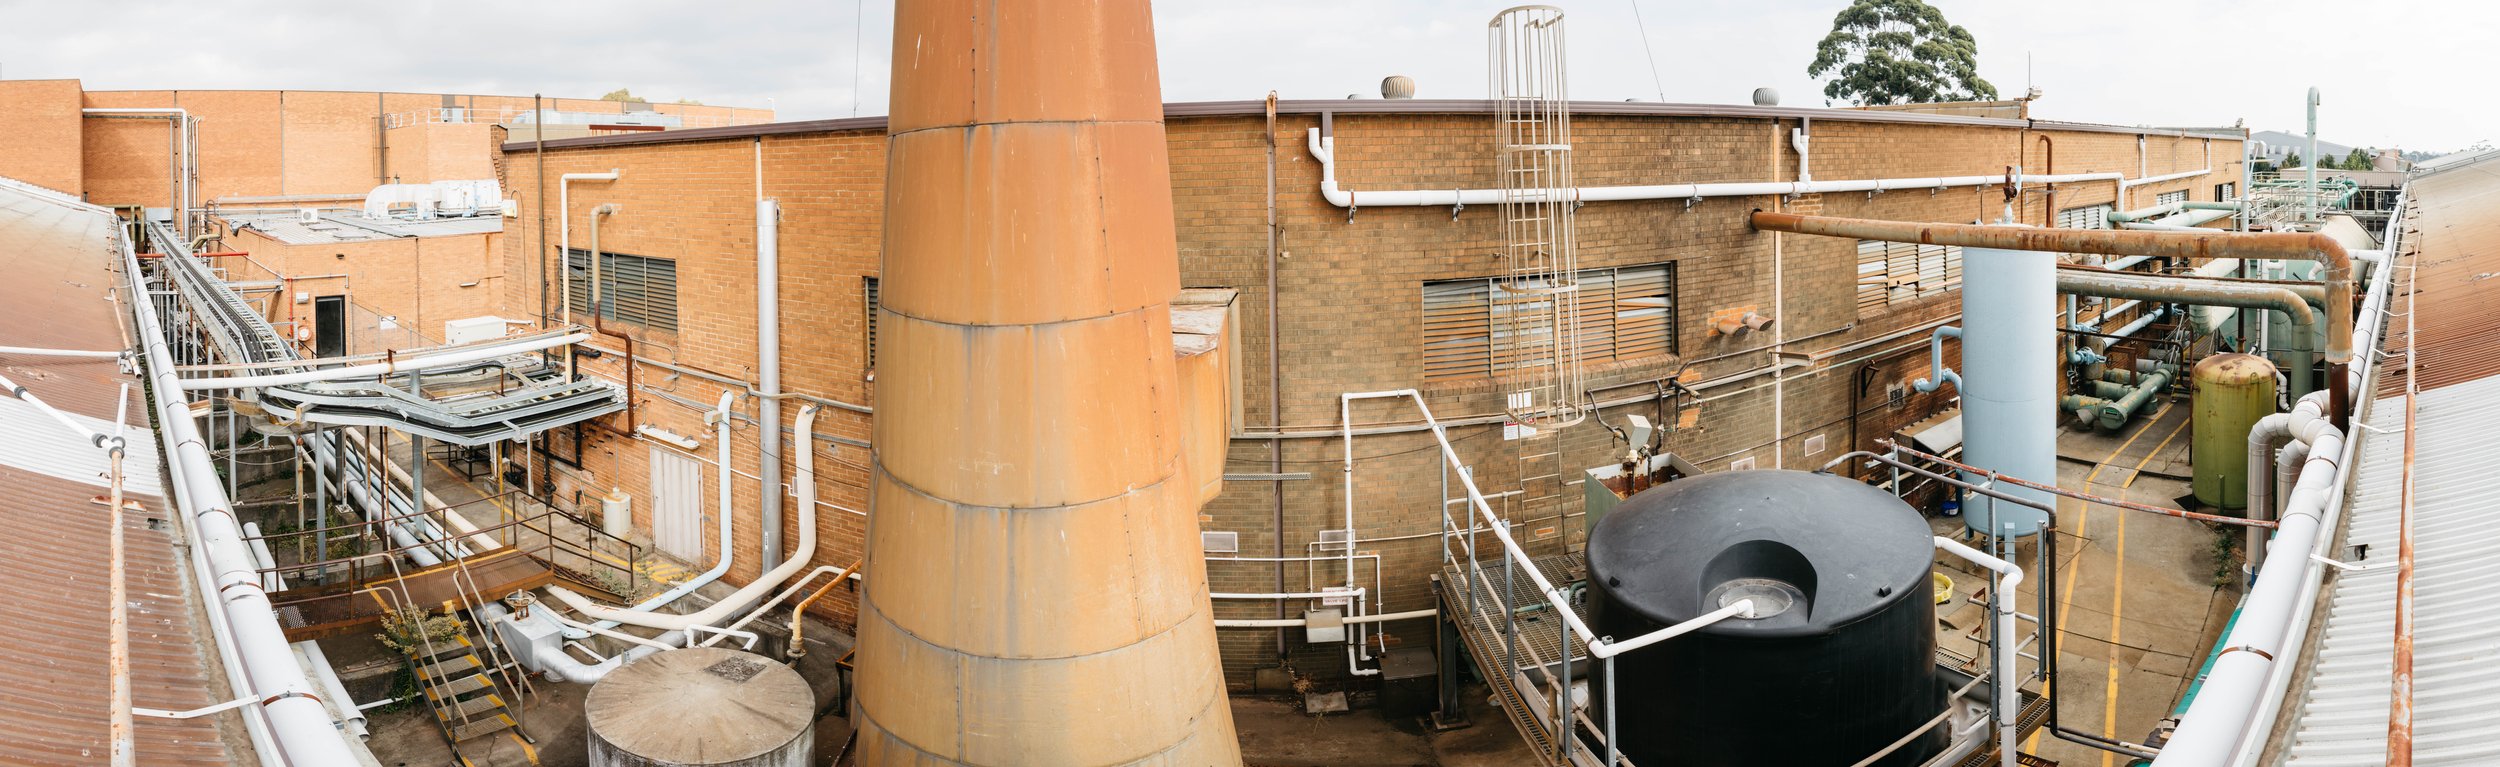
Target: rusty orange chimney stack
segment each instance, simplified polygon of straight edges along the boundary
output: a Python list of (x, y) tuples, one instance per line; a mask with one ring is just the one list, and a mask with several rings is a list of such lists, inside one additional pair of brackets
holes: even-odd
[(857, 650), (858, 751), (864, 764), (1239, 765), (1196, 532), (1202, 481), (1186, 463), (1169, 303), (1180, 289), (1152, 21), (1146, 0), (904, 0), (895, 21), (872, 515)]

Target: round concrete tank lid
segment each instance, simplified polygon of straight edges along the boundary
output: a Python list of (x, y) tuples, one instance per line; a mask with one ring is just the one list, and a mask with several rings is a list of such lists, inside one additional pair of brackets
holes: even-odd
[(763, 657), (733, 650), (698, 647), (659, 653), (620, 667), (591, 689), (584, 706), (591, 733), (615, 748), (650, 760), (681, 764), (719, 764), (760, 756), (788, 744), (810, 728), (813, 711), (812, 690), (799, 673)]
[(2275, 366), (2266, 358), (2251, 354), (2239, 353), (2212, 354), (2191, 367), (2192, 380), (2222, 384), (2244, 384), (2274, 380), (2276, 372)]

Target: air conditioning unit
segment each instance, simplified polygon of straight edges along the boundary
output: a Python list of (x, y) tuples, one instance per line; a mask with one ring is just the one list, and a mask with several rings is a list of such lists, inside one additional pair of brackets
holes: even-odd
[(321, 218), (319, 211), (314, 208), (302, 208), (298, 210), (298, 217), (299, 223), (308, 224), (320, 223)]

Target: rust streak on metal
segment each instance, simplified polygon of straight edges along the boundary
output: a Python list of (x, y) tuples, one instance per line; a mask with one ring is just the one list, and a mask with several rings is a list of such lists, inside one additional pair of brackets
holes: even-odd
[(2283, 259), (2321, 262), (2325, 267), (2328, 362), (2332, 420), (2340, 428), (2347, 428), (2350, 409), (2346, 369), (2352, 359), (2354, 262), (2343, 246), (2327, 234), (2315, 233), (2178, 232), (2135, 230), (2077, 230), (1995, 225), (1968, 225), (1872, 220), (1757, 211), (1752, 214), (1753, 227), (1765, 231), (1993, 249), (2128, 256), (2141, 255), (2188, 259)]
[(2237, 526), (2272, 528), (2277, 527), (2277, 522), (2215, 515), (2153, 506), (2081, 492), (1995, 472), (1948, 459), (1903, 445), (1889, 439), (1879, 439), (1875, 442), (1883, 448), (2011, 485), (2047, 492), (2087, 502), (2124, 509), (2212, 523)]
[[(2415, 481), (2416, 426), (2419, 397), (2417, 376), (2406, 376), (2405, 415), (2398, 514), (2398, 562), (2394, 611), (2390, 712), (2387, 730), (2387, 766), (2408, 767), (2413, 763), (2414, 626), (2413, 622), (2415, 561), (2413, 508)], [(2404, 280), (2407, 291), (2406, 362), (2409, 368), (2414, 358), (2413, 317), (2418, 304), (2411, 290), (2419, 272), (2407, 270), (2415, 275)]]
[(1147, 0), (922, 0), (897, 6), (888, 158), (871, 501), (877, 517), (869, 530), (856, 647), (857, 752), (860, 764), (1240, 764), (1222, 678), (1195, 513), (1208, 486), (1190, 440), (1221, 436), (1193, 428), (1194, 382), (1219, 369), (1175, 359), (1171, 302), (1181, 289), (1152, 20)]

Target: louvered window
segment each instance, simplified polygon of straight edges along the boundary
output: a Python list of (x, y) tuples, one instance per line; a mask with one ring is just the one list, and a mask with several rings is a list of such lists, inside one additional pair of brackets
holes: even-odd
[(2156, 197), (2156, 205), (2168, 205), (2174, 203), (2183, 203), (2188, 201), (2189, 191), (2182, 190), (2180, 191), (2158, 193)]
[(1962, 251), (1960, 247), (1861, 240), (1858, 247), (1857, 305), (1861, 316), (1879, 314), (1889, 308), (1958, 288), (1962, 273)]
[[(607, 320), (637, 324), (654, 331), (675, 332), (679, 327), (676, 266), (675, 260), (602, 252), (598, 276), (600, 283), (597, 312)], [(568, 251), (566, 281), (572, 304), (579, 311), (588, 311), (591, 304), (590, 280), (592, 271), (588, 252), (580, 250)]]
[[(1422, 295), (1424, 376), (1427, 381), (1483, 376), (1540, 362), (1519, 357), (1520, 348), (1551, 348), (1537, 339), (1511, 339), (1508, 318), (1513, 312), (1544, 311), (1551, 294), (1514, 294), (1501, 289), (1491, 278), (1423, 282)], [(1578, 275), (1579, 288), (1568, 295), (1577, 302), (1579, 358), (1585, 363), (1626, 360), (1672, 353), (1675, 349), (1673, 263), (1583, 270)]]
[(874, 370), (876, 362), (877, 344), (877, 328), (880, 306), (880, 286), (878, 277), (864, 277), (864, 300), (865, 356), (864, 367), (868, 370)]
[(2108, 229), (2108, 214), (2113, 210), (2113, 206), (2106, 204), (2064, 209), (2056, 215), (2056, 228), (2085, 229)]

